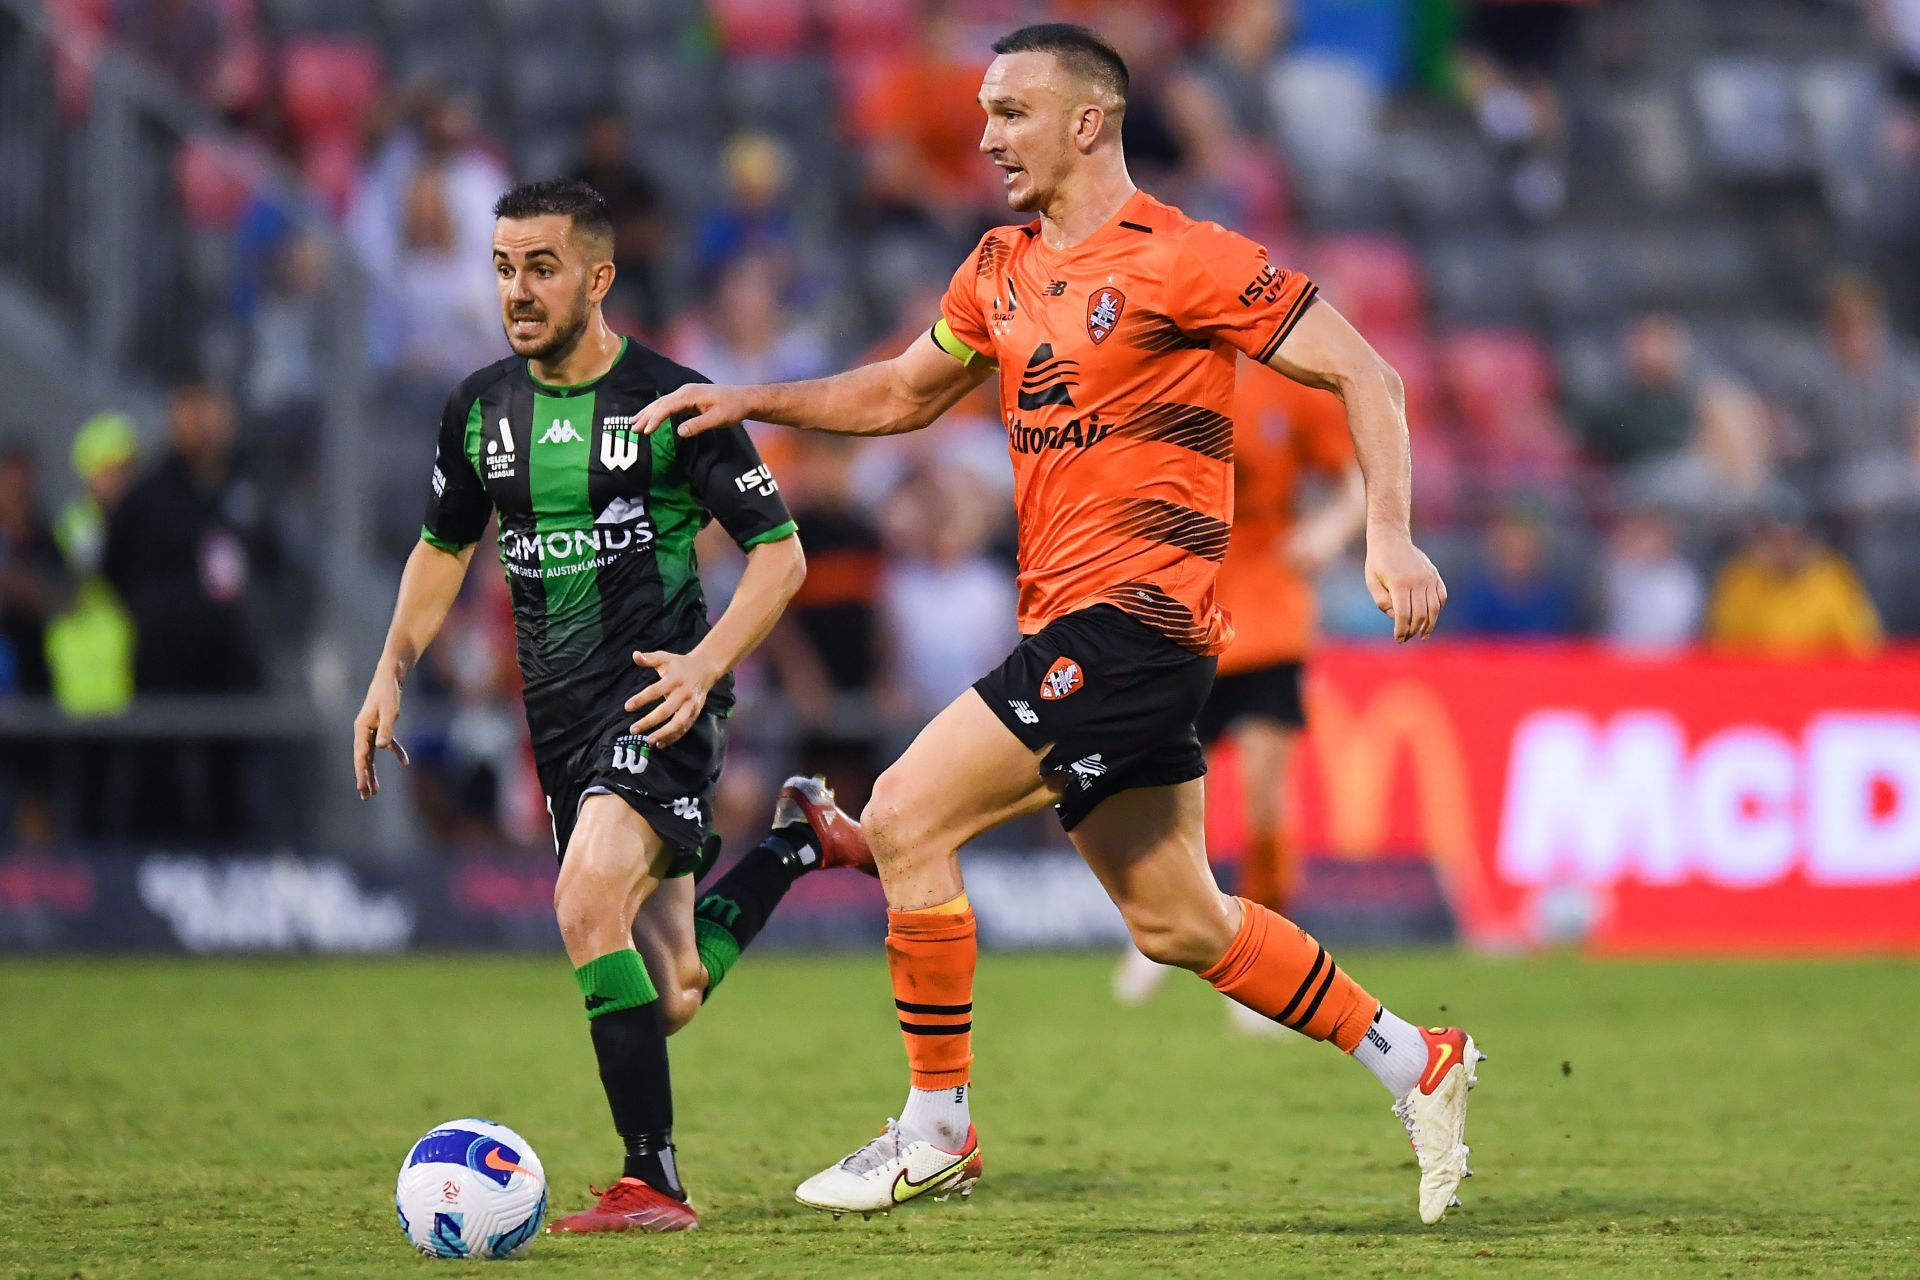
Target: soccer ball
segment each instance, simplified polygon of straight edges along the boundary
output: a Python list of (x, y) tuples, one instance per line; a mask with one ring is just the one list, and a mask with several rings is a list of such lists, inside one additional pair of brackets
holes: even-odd
[(541, 1228), (547, 1204), (547, 1185), (541, 1163), (529, 1144), (511, 1129), (489, 1121), (469, 1118), (450, 1121), (431, 1130), (412, 1147), (399, 1174), (395, 1199), (400, 1228), (413, 1246), (425, 1255), (445, 1258), (508, 1259), (524, 1251)]

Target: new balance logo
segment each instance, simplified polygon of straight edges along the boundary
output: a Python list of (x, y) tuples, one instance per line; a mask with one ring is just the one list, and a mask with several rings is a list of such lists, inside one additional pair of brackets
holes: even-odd
[(1021, 700), (1009, 700), (1009, 704), (1015, 715), (1022, 723), (1030, 726), (1038, 723), (1040, 718), (1027, 701)]
[(567, 420), (552, 422), (536, 443), (543, 444), (559, 444), (580, 442), (582, 438), (572, 423)]
[(1044, 291), (1047, 297), (1063, 297), (1067, 287), (1067, 282), (1063, 280), (1052, 280), (1046, 287)]
[(612, 756), (612, 767), (638, 776), (648, 767), (652, 746), (642, 738), (631, 736), (624, 736), (616, 740)]
[(641, 447), (641, 436), (633, 427), (634, 415), (603, 417), (601, 425), (600, 461), (608, 471), (624, 470), (639, 459)]
[(673, 813), (677, 817), (697, 823), (701, 821), (701, 809), (698, 800), (690, 797), (683, 797), (674, 800), (672, 806)]
[(1107, 773), (1108, 769), (1102, 760), (1102, 753), (1095, 753), (1082, 759), (1071, 762), (1067, 767), (1074, 775), (1082, 790), (1090, 789), (1093, 784)]
[(764, 497), (771, 496), (777, 491), (778, 487), (768, 468), (763, 464), (743, 473), (734, 480), (737, 488), (742, 494), (752, 490)]

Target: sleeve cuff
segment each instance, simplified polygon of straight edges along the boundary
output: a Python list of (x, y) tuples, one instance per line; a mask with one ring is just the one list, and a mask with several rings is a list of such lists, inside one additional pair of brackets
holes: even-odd
[(1318, 294), (1318, 287), (1310, 282), (1283, 319), (1275, 332), (1256, 357), (1259, 363), (1265, 364), (1271, 360), (1301, 319), (1316, 301)]
[(748, 539), (740, 544), (744, 551), (762, 544), (782, 540), (798, 533), (797, 523), (791, 519), (783, 523)]
[(986, 357), (969, 346), (956, 335), (946, 319), (942, 316), (933, 326), (930, 332), (931, 338), (942, 350), (965, 366), (976, 360), (986, 360)]
[(430, 529), (423, 525), (420, 532), (420, 537), (423, 542), (441, 551), (456, 554), (472, 543), (454, 542), (437, 535)]

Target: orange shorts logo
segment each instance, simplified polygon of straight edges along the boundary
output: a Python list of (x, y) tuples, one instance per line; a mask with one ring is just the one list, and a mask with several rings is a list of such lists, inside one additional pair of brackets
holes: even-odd
[(1079, 690), (1085, 682), (1080, 663), (1068, 657), (1062, 656), (1057, 658), (1042, 680), (1039, 695), (1042, 700), (1051, 701), (1062, 699)]

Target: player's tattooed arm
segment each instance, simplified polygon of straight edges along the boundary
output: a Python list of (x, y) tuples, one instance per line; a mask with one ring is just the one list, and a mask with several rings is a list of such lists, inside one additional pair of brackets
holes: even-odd
[(1379, 609), (1392, 618), (1396, 641), (1430, 636), (1447, 597), (1446, 585), (1428, 557), (1415, 545), (1411, 533), (1412, 464), (1402, 379), (1333, 306), (1322, 300), (1303, 314), (1268, 363), (1280, 372), (1304, 384), (1332, 391), (1343, 400), (1366, 490), (1367, 584)]
[(749, 386), (687, 384), (651, 403), (637, 421), (648, 435), (673, 418), (680, 436), (693, 436), (713, 428), (751, 420), (835, 434), (867, 436), (899, 434), (925, 428), (986, 379), (994, 367), (986, 361), (959, 362), (923, 333), (901, 355), (821, 379)]
[(698, 720), (713, 685), (764, 641), (805, 578), (805, 561), (798, 535), (792, 535), (750, 547), (742, 577), (726, 609), (700, 643), (687, 655), (664, 651), (634, 652), (633, 663), (654, 672), (657, 679), (625, 702), (627, 712), (637, 712), (652, 702), (652, 708), (631, 726), (630, 733), (644, 736), (653, 747), (664, 747), (681, 737)]
[(404, 767), (409, 764), (409, 756), (394, 734), (404, 684), (418, 660), (439, 631), (459, 592), (477, 544), (448, 551), (424, 541), (417, 543), (405, 567), (387, 638), (354, 727), (353, 755), (357, 790), (363, 800), (378, 794), (379, 783), (374, 761), (377, 750), (390, 750)]

